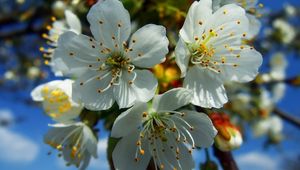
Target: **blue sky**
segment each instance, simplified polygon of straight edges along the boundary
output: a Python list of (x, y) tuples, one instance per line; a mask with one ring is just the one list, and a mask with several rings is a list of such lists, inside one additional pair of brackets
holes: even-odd
[[(76, 168), (70, 167), (65, 167), (63, 162), (56, 156), (55, 152), (49, 156), (46, 154), (52, 149), (43, 143), (43, 136), (46, 132), (48, 128), (47, 124), (52, 123), (50, 119), (44, 115), (40, 107), (25, 104), (20, 98), (28, 98), (32, 87), (21, 92), (6, 91), (1, 88), (0, 109), (0, 115), (11, 115), (12, 119), (21, 117), (25, 120), (17, 124), (13, 124), (7, 128), (0, 127), (0, 170), (7, 170), (71, 170)], [(233, 152), (242, 170), (258, 169), (263, 170), (280, 170), (279, 165), (283, 156), (294, 156), (300, 153), (300, 148), (298, 144), (300, 140), (299, 134), (299, 130), (285, 122), (284, 132), (286, 135), (286, 139), (281, 145), (267, 149), (263, 149), (263, 144), (266, 138), (253, 138), (251, 134), (248, 134), (245, 143), (240, 149)], [(279, 104), (280, 108), (288, 112), (300, 117), (299, 106), (295, 103), (299, 100), (300, 92), (300, 88), (295, 88), (289, 87), (285, 96)], [(105, 153), (107, 132), (103, 132), (101, 123), (98, 127), (101, 129), (100, 136), (100, 141), (98, 146), (99, 159), (92, 162), (88, 170), (103, 170), (107, 169), (106, 157)], [(275, 1), (269, 0), (260, 1), (273, 10), (277, 10), (281, 8), (283, 3), (286, 2), (300, 6), (299, 0), (290, 0), (286, 1), (278, 0)], [(288, 75), (296, 75), (300, 73), (300, 60), (295, 58), (289, 57), (289, 63), (294, 63), (289, 65), (288, 70)], [(194, 154), (197, 161), (205, 159), (203, 153)], [(3, 69), (1, 68), (0, 73), (3, 74)]]

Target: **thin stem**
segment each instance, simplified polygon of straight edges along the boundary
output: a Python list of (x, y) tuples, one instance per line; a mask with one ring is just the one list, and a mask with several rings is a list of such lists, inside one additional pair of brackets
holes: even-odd
[(300, 128), (300, 118), (296, 117), (293, 116), (289, 114), (284, 112), (277, 108), (275, 108), (273, 112), (273, 113), (277, 115), (288, 122), (297, 127)]
[(208, 148), (205, 148), (205, 154), (207, 163), (208, 162), (210, 162), (211, 158), (210, 160), (210, 156)]
[(214, 154), (215, 156), (218, 160), (221, 165), (221, 166), (223, 169), (224, 170), (239, 170), (238, 166), (237, 165), (231, 152), (224, 152), (220, 150), (214, 146), (213, 149), (214, 147)]

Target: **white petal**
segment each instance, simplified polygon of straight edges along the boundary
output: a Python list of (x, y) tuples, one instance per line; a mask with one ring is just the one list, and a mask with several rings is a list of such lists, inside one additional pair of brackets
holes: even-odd
[[(220, 65), (220, 69), (221, 71), (220, 75), (223, 80), (226, 81), (247, 82), (248, 82), (254, 79), (258, 73), (258, 70), (262, 63), (262, 58), (261, 54), (254, 49), (250, 49), (249, 47), (245, 46), (245, 49), (241, 50), (241, 51), (238, 58), (234, 55), (227, 54), (226, 63), (232, 63), (232, 65)], [(234, 64), (238, 64), (235, 67)]]
[(126, 108), (131, 106), (137, 101), (147, 102), (151, 99), (152, 99), (155, 93), (157, 86), (157, 81), (151, 72), (147, 70), (136, 70), (131, 73), (128, 73), (127, 70), (123, 70), (119, 85), (115, 86), (114, 91), (114, 95), (117, 102), (120, 108)]
[(246, 18), (245, 10), (242, 8), (234, 4), (230, 4), (224, 6), (220, 8), (214, 13), (210, 19), (210, 21), (214, 21), (206, 25), (206, 30), (207, 32), (211, 29), (217, 33), (219, 35), (212, 38), (208, 41), (207, 45), (212, 45), (215, 49), (216, 47), (215, 51), (219, 51), (218, 46), (224, 48), (224, 45), (228, 44), (230, 46), (238, 44), (239, 45), (241, 44), (241, 40), (242, 36), (244, 33), (248, 33), (249, 29), (249, 21), (247, 17)]
[(277, 135), (278, 134), (282, 132), (283, 128), (283, 123), (281, 118), (277, 116), (272, 116), (269, 118), (270, 124), (270, 133), (273, 134)]
[(79, 19), (72, 11), (68, 10), (66, 10), (65, 13), (66, 21), (69, 26), (71, 31), (73, 31), (78, 34), (82, 33), (81, 32), (81, 23)]
[(157, 88), (157, 80), (152, 73), (148, 70), (135, 70), (136, 75), (136, 79), (133, 82), (132, 87), (138, 100), (143, 102), (147, 102), (152, 99), (154, 95)]
[(218, 108), (222, 107), (224, 103), (228, 101), (225, 89), (223, 85), (221, 80), (210, 72), (209, 70), (206, 70), (196, 66), (193, 66), (193, 67), (189, 69), (186, 76), (184, 80), (184, 85), (183, 85), (185, 88), (193, 90), (193, 94), (194, 96), (191, 103), (195, 105), (207, 108), (209, 108), (213, 107)]
[(208, 147), (212, 145), (214, 141), (214, 139), (217, 133), (217, 131), (213, 125), (211, 120), (210, 119), (207, 115), (203, 113), (199, 113), (194, 111), (182, 110), (181, 112), (187, 113), (182, 117), (184, 119), (194, 128), (193, 131), (190, 131), (194, 139), (195, 143), (196, 146), (201, 147)]
[(61, 35), (58, 42), (58, 46), (55, 51), (53, 57), (54, 63), (57, 63), (62, 61), (65, 66), (67, 69), (65, 73), (63, 74), (75, 74), (73, 73), (79, 74), (83, 73), (85, 70), (89, 69), (89, 66), (96, 67), (94, 68), (99, 68), (100, 63), (98, 62), (97, 62), (99, 58), (103, 58), (105, 56), (101, 56), (99, 45), (100, 44), (93, 39), (87, 36), (83, 35), (78, 35), (72, 31), (68, 31)]
[(175, 47), (176, 62), (179, 67), (181, 71), (181, 77), (185, 77), (188, 66), (190, 59), (190, 53), (183, 40), (182, 41), (181, 37), (177, 43), (176, 48)]
[(214, 0), (212, 1), (212, 5), (213, 11), (215, 11), (220, 8), (221, 4), (221, 1), (223, 0)]
[[(114, 48), (115, 44), (118, 44), (118, 47), (122, 47), (122, 43), (127, 40), (130, 34), (131, 30), (130, 17), (128, 11), (124, 8), (122, 3), (118, 0), (107, 0), (103, 1), (100, 1), (94, 5), (93, 5), (88, 14), (87, 18), (90, 24), (90, 28), (93, 35), (95, 39), (102, 43), (109, 48)], [(114, 41), (112, 37), (116, 37)]]
[(73, 91), (79, 91), (80, 95), (76, 96), (74, 96), (74, 100), (80, 100), (84, 105), (87, 109), (94, 110), (105, 110), (110, 108), (113, 104), (115, 100), (114, 101), (113, 91), (113, 87), (108, 88), (107, 90), (103, 92), (99, 92), (99, 90), (103, 90), (104, 89), (110, 85), (111, 78), (112, 78), (110, 74), (104, 78), (100, 80), (98, 80), (98, 78), (107, 73), (104, 72), (100, 74), (99, 72), (93, 71), (89, 71), (85, 73), (78, 79), (76, 81), (73, 85)]
[(247, 38), (250, 39), (251, 39), (257, 36), (260, 31), (261, 27), (261, 23), (259, 19), (258, 19), (253, 15), (247, 14), (247, 16), (249, 20), (249, 31), (247, 33)]
[(118, 116), (113, 125), (112, 129), (111, 136), (116, 138), (123, 137), (136, 130), (142, 125), (142, 118), (143, 112), (147, 111), (147, 104), (143, 103), (136, 103), (133, 107), (124, 112)]
[[(163, 161), (163, 163), (165, 167), (165, 169), (174, 169), (172, 168), (180, 169), (180, 163), (177, 159), (176, 156), (175, 151), (177, 144), (176, 140), (175, 139), (174, 135), (170, 134), (167, 134), (166, 136), (168, 140), (165, 142), (160, 142), (162, 145), (162, 149), (166, 150), (162, 153), (161, 154)], [(171, 149), (171, 145), (172, 147), (174, 149)]]
[(85, 142), (84, 142), (86, 146), (89, 153), (95, 157), (97, 157), (97, 145), (98, 143), (96, 138), (92, 130), (88, 126), (84, 125), (82, 134), (83, 133), (85, 138)]
[(137, 66), (144, 68), (150, 68), (157, 64), (161, 63), (165, 61), (165, 56), (168, 52), (168, 46), (169, 42), (166, 36), (166, 29), (162, 26), (160, 26), (152, 24), (148, 24), (136, 31), (132, 36), (129, 46), (128, 56), (132, 59), (132, 63)]
[(193, 91), (188, 89), (182, 88), (174, 88), (160, 95), (156, 95), (153, 99), (153, 108), (157, 111), (172, 111), (177, 109), (190, 103), (191, 100), (193, 96)]
[(136, 95), (132, 86), (130, 83), (130, 81), (132, 81), (134, 77), (135, 72), (130, 73), (129, 74), (127, 70), (123, 70), (122, 72), (122, 76), (120, 77), (119, 82), (120, 84), (114, 87), (114, 90), (113, 90), (116, 101), (118, 104), (120, 109), (121, 108), (127, 108), (133, 105), (136, 100)]
[(138, 131), (135, 131), (130, 134), (124, 137), (119, 141), (114, 150), (112, 156), (115, 168), (119, 170), (141, 170), (146, 169), (149, 163), (150, 159), (151, 158), (150, 153), (147, 148), (147, 144), (143, 149), (145, 150), (145, 154), (141, 156), (139, 156), (140, 159), (137, 163), (135, 160), (135, 155), (137, 148), (136, 142), (137, 142), (139, 135)]
[(205, 25), (208, 23), (206, 23), (212, 14), (212, 0), (202, 0), (200, 1), (194, 1), (189, 10), (185, 21), (183, 26), (181, 30), (180, 31), (180, 37), (186, 42), (193, 42), (195, 37), (196, 36), (200, 37), (204, 31)]
[(280, 101), (285, 95), (286, 89), (287, 88), (286, 84), (281, 82), (282, 83), (276, 83), (272, 88), (273, 100), (275, 103)]
[(64, 71), (68, 70), (66, 66), (64, 65), (61, 66), (60, 63), (62, 63), (62, 61), (58, 62), (58, 58), (55, 63), (52, 61), (49, 63), (50, 68), (51, 66), (51, 71), (53, 72), (56, 77), (63, 77), (63, 72), (66, 72)]
[(32, 90), (30, 96), (31, 94), (32, 99), (35, 101), (42, 101), (44, 100), (44, 96), (42, 94), (42, 89), (45, 87), (49, 87), (50, 89), (58, 87), (59, 85), (63, 83), (63, 81), (61, 80), (54, 80), (47, 83), (43, 84), (42, 84), (38, 86)]
[(187, 148), (183, 143), (179, 143), (178, 145), (180, 153), (179, 156), (179, 161), (182, 169), (185, 170), (190, 170), (195, 168), (195, 165), (194, 160), (192, 156), (192, 154), (190, 154)]
[(31, 92), (31, 96), (34, 102), (35, 101), (43, 101), (44, 97), (42, 95), (42, 90), (44, 86), (45, 88), (46, 84), (41, 84), (43, 85), (40, 85), (34, 88)]
[[(228, 24), (232, 22), (236, 24), (237, 27), (237, 21), (240, 21), (241, 21), (241, 23), (241, 24), (245, 24), (248, 26), (249, 23), (247, 22), (248, 20), (246, 16), (245, 10), (241, 7), (236, 5), (237, 4), (227, 4), (229, 5), (225, 5), (220, 8), (214, 13), (210, 19), (211, 21), (215, 21), (216, 22), (211, 22), (208, 24), (206, 26), (207, 29), (211, 28), (212, 29), (222, 25), (225, 27), (226, 25), (223, 24)], [(241, 20), (246, 21), (244, 22), (243, 23)]]

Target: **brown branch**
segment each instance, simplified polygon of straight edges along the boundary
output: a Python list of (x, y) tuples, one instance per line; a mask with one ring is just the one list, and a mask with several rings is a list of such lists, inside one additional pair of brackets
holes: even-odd
[(277, 115), (286, 121), (299, 128), (300, 128), (300, 118), (296, 117), (293, 116), (289, 114), (284, 112), (281, 110), (277, 108), (275, 108), (273, 112), (273, 113)]
[(214, 154), (215, 156), (218, 160), (221, 165), (221, 166), (223, 169), (224, 170), (237, 170), (239, 169), (235, 161), (231, 152), (225, 152), (220, 150), (214, 146), (213, 149), (214, 147)]

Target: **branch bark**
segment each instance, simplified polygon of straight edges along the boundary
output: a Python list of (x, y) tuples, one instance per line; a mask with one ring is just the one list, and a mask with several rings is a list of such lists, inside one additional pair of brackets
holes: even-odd
[(293, 116), (285, 112), (284, 112), (281, 110), (277, 108), (275, 108), (273, 112), (280, 117), (286, 121), (299, 128), (300, 128), (300, 118), (296, 117)]
[(221, 166), (223, 169), (224, 170), (239, 170), (238, 166), (237, 165), (231, 152), (225, 152), (220, 150), (214, 146), (213, 149), (214, 147), (214, 154), (215, 156), (218, 160), (221, 165)]

